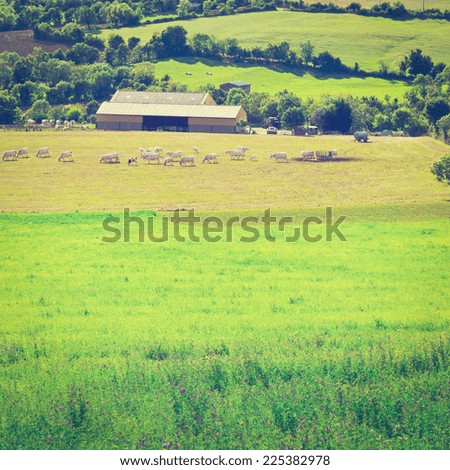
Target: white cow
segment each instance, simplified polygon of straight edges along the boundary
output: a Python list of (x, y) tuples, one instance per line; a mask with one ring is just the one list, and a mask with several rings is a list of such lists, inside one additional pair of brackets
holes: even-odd
[(226, 154), (230, 155), (232, 161), (233, 160), (244, 160), (245, 151), (244, 153), (242, 150), (237, 150), (237, 149), (235, 150), (229, 150), (225, 152)]
[(276, 163), (285, 162), (285, 163), (289, 162), (288, 158), (287, 157), (287, 153), (285, 152), (280, 152), (272, 153), (273, 152), (269, 153), (269, 158), (274, 158), (274, 159)]
[(22, 148), (17, 151), (17, 157), (20, 158), (27, 158), (29, 157), (28, 153), (29, 149), (27, 148)]
[(147, 152), (142, 155), (142, 158), (147, 161), (147, 164), (150, 164), (150, 162), (155, 162), (158, 164), (160, 164), (160, 160), (161, 156), (159, 153), (151, 153)]
[(101, 156), (100, 163), (108, 164), (119, 163), (120, 163), (120, 160), (119, 153), (108, 153), (110, 154), (105, 154)]
[(166, 156), (170, 157), (174, 160), (172, 161), (180, 161), (180, 160), (182, 156), (182, 151), (168, 151), (167, 153), (166, 151)]
[(5, 161), (14, 161), (18, 159), (16, 150), (8, 150), (3, 153), (2, 160)]
[(45, 158), (50, 157), (49, 148), (50, 147), (46, 147), (38, 149), (37, 154), (36, 152), (36, 157), (41, 158)]
[(202, 164), (207, 163), (211, 163), (216, 164), (218, 163), (217, 156), (219, 156), (219, 154), (213, 153), (209, 154), (207, 154), (203, 157), (202, 162)]
[(315, 154), (313, 150), (303, 151), (305, 150), (301, 151), (301, 156), (303, 160), (314, 160), (315, 158)]
[(63, 162), (74, 162), (74, 161), (71, 150), (68, 150), (61, 153), (58, 158), (58, 161)]
[(189, 156), (185, 156), (181, 157), (179, 162), (180, 166), (187, 166), (188, 162), (190, 165), (191, 166), (195, 166), (194, 157), (195, 156), (191, 155)]

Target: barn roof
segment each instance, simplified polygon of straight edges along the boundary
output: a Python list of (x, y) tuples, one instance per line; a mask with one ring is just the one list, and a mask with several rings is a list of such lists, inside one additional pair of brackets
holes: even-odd
[(128, 103), (108, 102), (103, 102), (97, 112), (97, 115), (123, 115), (146, 116), (167, 116), (209, 118), (237, 118), (242, 108), (241, 106), (207, 106), (189, 105), (167, 104)]
[(203, 105), (208, 98), (211, 98), (208, 93), (200, 93), (160, 92), (126, 91), (116, 91), (110, 102), (117, 103), (167, 104), (184, 105)]
[(227, 82), (222, 85), (231, 84), (239, 87), (240, 86), (245, 86), (250, 85), (250, 83), (243, 81), (230, 81), (232, 82)]

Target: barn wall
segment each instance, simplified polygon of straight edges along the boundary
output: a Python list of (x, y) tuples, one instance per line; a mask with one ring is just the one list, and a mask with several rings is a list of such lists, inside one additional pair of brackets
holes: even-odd
[(143, 120), (142, 116), (128, 115), (115, 115), (99, 114), (101, 115), (97, 115), (97, 122), (121, 122), (138, 123), (142, 124), (142, 120)]
[(125, 130), (123, 131), (132, 130), (142, 130), (142, 124), (138, 123), (122, 122), (114, 122), (107, 121), (103, 122), (97, 122), (97, 126), (96, 124), (97, 129), (104, 130)]
[(189, 131), (192, 132), (219, 133), (236, 133), (236, 119), (216, 118), (189, 118)]
[(210, 94), (208, 93), (203, 103), (201, 104), (206, 105), (217, 105), (216, 103)]
[(97, 129), (108, 130), (142, 130), (142, 124), (143, 118), (140, 116), (133, 116), (111, 115), (98, 115), (96, 125)]

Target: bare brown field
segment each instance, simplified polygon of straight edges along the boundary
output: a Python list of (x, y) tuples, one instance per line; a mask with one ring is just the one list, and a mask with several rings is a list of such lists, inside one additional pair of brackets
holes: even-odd
[[(11, 162), (0, 162), (0, 209), (4, 212), (43, 212), (117, 210), (127, 207), (137, 209), (171, 210), (177, 208), (194, 208), (198, 210), (218, 210), (264, 208), (293, 208), (332, 205), (367, 205), (409, 203), (429, 203), (448, 200), (448, 187), (435, 181), (429, 170), (431, 163), (449, 151), (449, 146), (430, 138), (408, 138), (374, 137), (369, 144), (355, 143), (352, 136), (322, 136), (314, 137), (226, 135), (168, 133), (80, 131), (61, 133), (49, 130), (37, 133), (26, 133), (22, 131), (8, 131), (0, 133), (0, 151), (29, 146), (31, 158)], [(140, 160), (138, 166), (127, 166), (127, 159), (138, 154), (138, 147), (151, 147), (156, 145), (166, 150), (182, 150), (184, 154), (191, 154), (194, 145), (200, 150), (195, 167), (149, 165)], [(318, 163), (298, 161), (300, 150), (338, 149), (338, 161)], [(257, 161), (231, 161), (224, 151), (243, 145), (250, 147), (248, 155), (257, 155)], [(99, 163), (100, 155), (111, 152), (120, 152), (122, 164), (117, 165), (104, 165)], [(267, 155), (272, 151), (286, 151), (292, 160), (287, 164), (273, 162)], [(201, 163), (202, 155), (211, 152), (222, 153), (217, 165)], [(76, 163), (62, 163), (57, 161), (58, 153), (71, 149)], [(50, 146), (51, 158), (39, 159), (34, 156), (37, 148)]]
[(67, 50), (68, 48), (66, 45), (62, 44), (44, 41), (38, 41), (33, 38), (33, 30), (21, 30), (19, 31), (12, 31), (0, 32), (0, 53), (6, 51), (15, 52), (22, 56), (32, 54), (35, 47), (41, 47), (44, 51), (51, 52), (59, 49)]

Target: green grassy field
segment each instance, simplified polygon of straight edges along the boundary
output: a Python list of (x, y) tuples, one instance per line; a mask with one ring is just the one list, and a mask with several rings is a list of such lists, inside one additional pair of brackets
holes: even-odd
[[(1, 134), (6, 149), (28, 146), (31, 153), (44, 146), (49, 146), (53, 157), (49, 159), (30, 158), (0, 164), (0, 195), (3, 210), (17, 212), (40, 211), (51, 212), (78, 210), (119, 210), (123, 208), (167, 210), (194, 207), (198, 210), (217, 210), (259, 208), (269, 205), (275, 208), (291, 208), (330, 205), (362, 205), (443, 201), (448, 195), (448, 188), (435, 182), (429, 168), (433, 162), (448, 151), (448, 146), (430, 138), (403, 138), (373, 137), (372, 142), (365, 145), (354, 142), (352, 136), (332, 136), (304, 137), (261, 135), (231, 135), (191, 134), (187, 133), (78, 131), (59, 133), (53, 130), (38, 133), (20, 132), (6, 132)], [(166, 151), (181, 150), (186, 154), (191, 154), (193, 145), (201, 151), (194, 168), (168, 167), (141, 163), (136, 167), (126, 166), (127, 159), (138, 154), (139, 147), (149, 147), (160, 146)], [(293, 161), (288, 164), (276, 164), (267, 157), (269, 152), (286, 151), (292, 159), (298, 158), (301, 150), (337, 149), (341, 161), (322, 163)], [(238, 145), (249, 146), (249, 155), (257, 154), (257, 161), (231, 161), (223, 152)], [(99, 165), (101, 154), (120, 151), (122, 165)], [(211, 152), (221, 153), (219, 165), (201, 165), (201, 156)], [(71, 149), (75, 159), (75, 164), (57, 162), (58, 153)]]
[[(401, 0), (401, 2), (407, 9), (414, 10), (422, 10), (424, 4), (425, 9), (431, 9), (450, 10), (450, 4), (449, 0)], [(356, 3), (358, 3), (364, 8), (370, 8), (374, 5), (382, 3), (380, 0), (360, 0)], [(348, 6), (351, 2), (348, 0), (333, 0), (334, 4), (344, 7)], [(308, 1), (307, 3), (315, 3), (312, 1)], [(396, 2), (390, 1), (391, 5)]]
[[(369, 18), (355, 15), (313, 14), (284, 11), (276, 11), (209, 18), (200, 18), (195, 20), (171, 22), (170, 26), (182, 25), (190, 34), (203, 33), (213, 35), (220, 39), (235, 37), (242, 45), (247, 47), (287, 41), (291, 44), (294, 50), (299, 51), (299, 44), (309, 39), (316, 47), (316, 52), (327, 50), (342, 60), (345, 64), (353, 66), (356, 61), (363, 70), (378, 70), (382, 61), (391, 69), (398, 69), (399, 62), (413, 49), (420, 48), (435, 61), (450, 62), (450, 23), (445, 21), (425, 20), (397, 21), (381, 18)], [(154, 32), (160, 32), (168, 27), (168, 23), (131, 28), (122, 28), (118, 30), (103, 30), (100, 36), (106, 39), (111, 33), (118, 33), (126, 39), (132, 36), (140, 37), (142, 41), (148, 41)]]
[(2, 260), (0, 358), (2, 409), (0, 449), (143, 449), (147, 448), (276, 449), (443, 449), (448, 448), (449, 353), (448, 268), (448, 221), (346, 223), (342, 228), (348, 242), (312, 243), (215, 243), (136, 243), (101, 243), (103, 213), (48, 215), (3, 215), (0, 254)]
[[(428, 166), (449, 148), (430, 138), (374, 138), (371, 144), (356, 144), (348, 137), (221, 136), (159, 133), (75, 132), (47, 133), (2, 132), (5, 148), (50, 146), (53, 158), (0, 162), (0, 265), (0, 394), (1, 398), (0, 449), (448, 449), (450, 320), (448, 304), (448, 187), (434, 181)], [(277, 241), (242, 242), (250, 233), (235, 226), (231, 242), (178, 242), (171, 234), (167, 242), (138, 241), (138, 223), (132, 225), (130, 241), (104, 242), (103, 220), (110, 215), (124, 218), (121, 210), (127, 206), (159, 235), (165, 210), (196, 207), (202, 217), (262, 216), (264, 209), (293, 217), (296, 227), (308, 216), (324, 217), (326, 206), (333, 207), (334, 219), (347, 216), (339, 228), (347, 240), (285, 243), (285, 233), (274, 225), (270, 231)], [(114, 150), (131, 157), (140, 145), (187, 150), (196, 144), (202, 153), (248, 144), (259, 160), (232, 162), (222, 157), (219, 165), (201, 165), (191, 168), (153, 166), (99, 165), (99, 154)], [(329, 163), (292, 162), (286, 165), (270, 163), (266, 153), (274, 148), (296, 154), (301, 148), (337, 148), (343, 160)], [(57, 163), (55, 155), (71, 147), (76, 163)], [(312, 235), (327, 233), (324, 225), (313, 225)], [(264, 233), (260, 223), (253, 227)]]
[(198, 59), (184, 59), (172, 60), (160, 61), (155, 64), (156, 77), (161, 78), (167, 74), (175, 81), (186, 84), (190, 90), (198, 90), (200, 87), (211, 83), (217, 87), (224, 82), (240, 80), (251, 83), (251, 92), (263, 92), (272, 94), (287, 89), (303, 99), (318, 98), (325, 94), (351, 94), (355, 96), (375, 96), (381, 99), (387, 95), (400, 100), (408, 89), (405, 82), (372, 78), (359, 78), (351, 77), (347, 78), (314, 76), (308, 73), (300, 75), (293, 69), (286, 67), (268, 68), (260, 66), (251, 66), (247, 64), (225, 64), (221, 62)]

